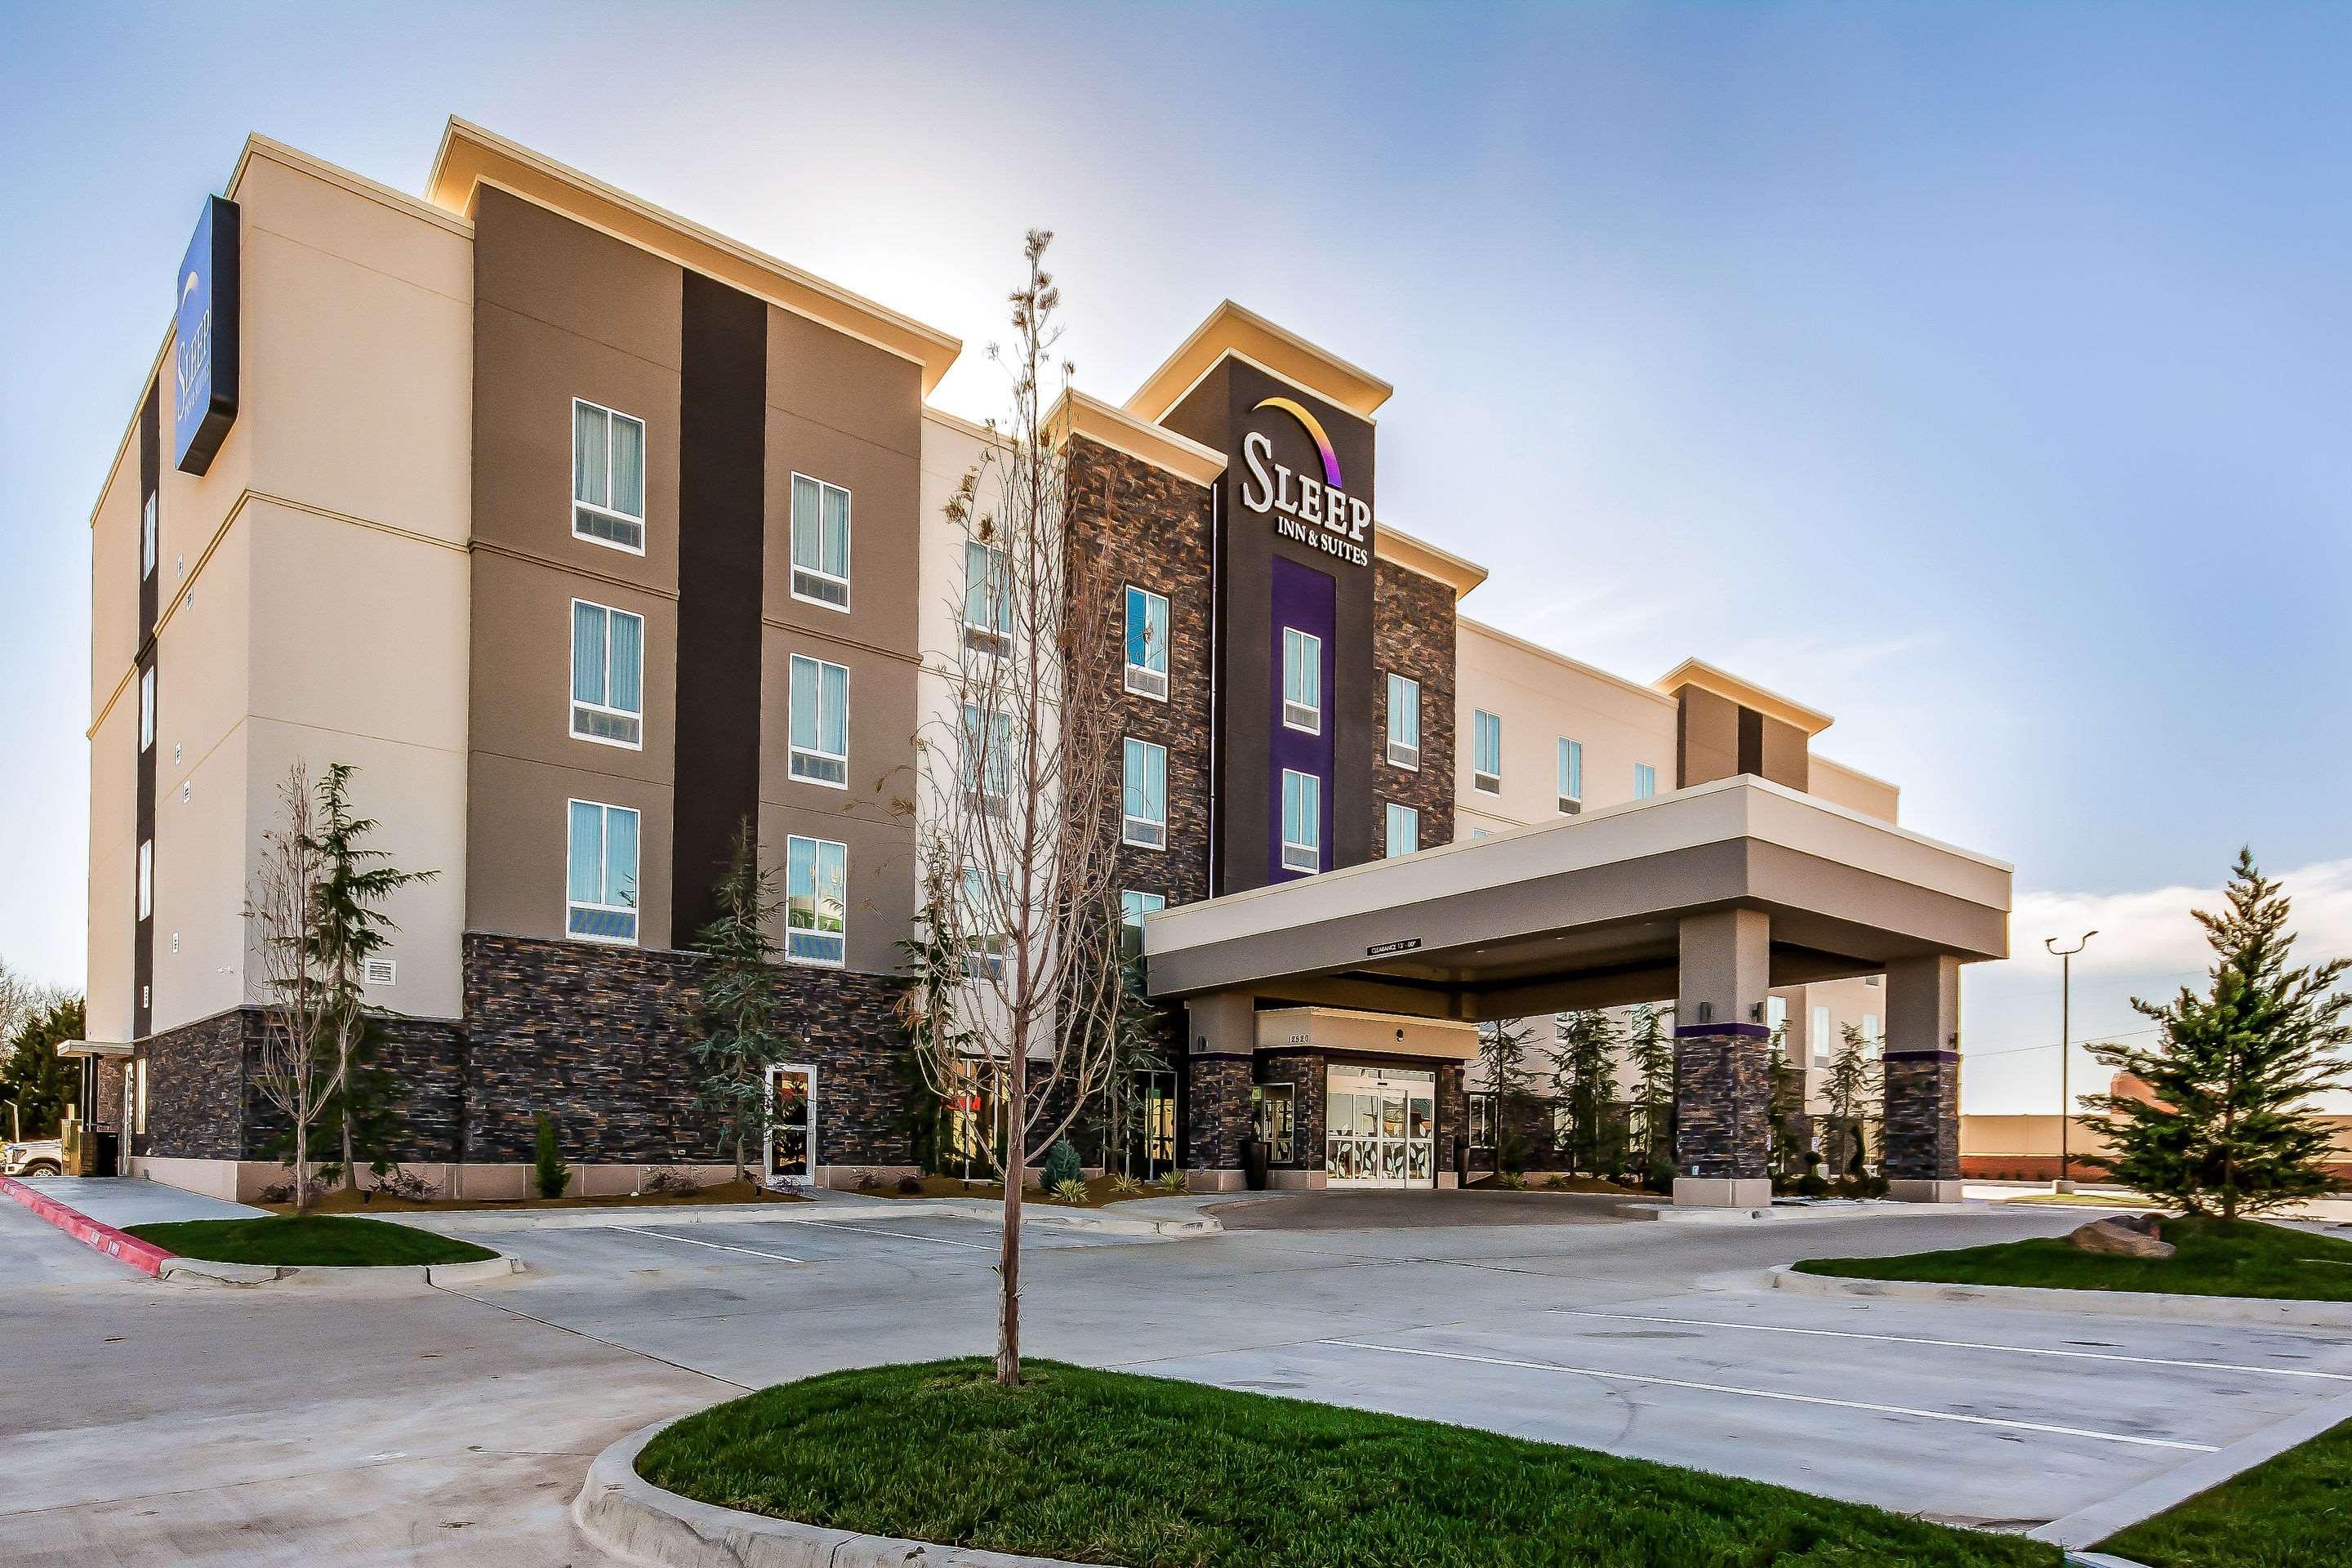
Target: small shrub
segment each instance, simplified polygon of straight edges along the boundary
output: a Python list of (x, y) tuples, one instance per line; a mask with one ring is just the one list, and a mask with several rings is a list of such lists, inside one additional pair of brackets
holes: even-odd
[(1569, 1177), (1564, 1173), (1555, 1173), (1548, 1178), (1543, 1184), (1548, 1189), (1557, 1191), (1564, 1191), (1570, 1186)]
[(1864, 1178), (1858, 1183), (1859, 1194), (1866, 1198), (1880, 1199), (1886, 1197), (1891, 1190), (1889, 1180), (1883, 1175), (1872, 1175)]
[(419, 1174), (397, 1165), (393, 1165), (379, 1173), (375, 1190), (412, 1202), (429, 1202), (439, 1195), (437, 1187)]
[(700, 1184), (690, 1173), (681, 1167), (657, 1167), (646, 1173), (639, 1182), (638, 1192), (644, 1195), (684, 1194), (698, 1190)]
[(882, 1190), (883, 1183), (879, 1173), (870, 1168), (860, 1168), (854, 1173), (853, 1179), (856, 1189), (861, 1192), (877, 1192)]
[(573, 1173), (561, 1156), (555, 1121), (549, 1112), (541, 1110), (536, 1115), (534, 1184), (539, 1195), (545, 1199), (556, 1199), (563, 1196)]
[(262, 1204), (291, 1203), (293, 1195), (293, 1187), (290, 1182), (273, 1184), (263, 1188), (257, 1196)]
[(1129, 1174), (1120, 1172), (1111, 1177), (1112, 1192), (1120, 1196), (1133, 1196), (1144, 1191), (1143, 1184)]
[(1087, 1184), (1082, 1178), (1070, 1178), (1055, 1183), (1051, 1189), (1053, 1195), (1059, 1201), (1073, 1205), (1085, 1205), (1089, 1195)]
[(897, 1183), (897, 1189), (901, 1194), (911, 1195), (919, 1195), (923, 1190), (923, 1183), (920, 1177), (909, 1174), (901, 1176)]
[(1057, 1139), (1048, 1152), (1043, 1170), (1043, 1183), (1046, 1189), (1058, 1192), (1065, 1184), (1074, 1182), (1084, 1184), (1083, 1168), (1077, 1152), (1066, 1139)]
[(1512, 1191), (1525, 1191), (1528, 1184), (1525, 1175), (1516, 1171), (1503, 1171), (1497, 1173), (1493, 1179), (1493, 1185), (1499, 1189)]
[(1185, 1173), (1180, 1169), (1171, 1169), (1155, 1180), (1153, 1184), (1159, 1190), (1172, 1194), (1183, 1194), (1188, 1190)]
[(1810, 1198), (1819, 1198), (1826, 1195), (1829, 1190), (1828, 1183), (1816, 1173), (1809, 1170), (1807, 1173), (1798, 1179), (1794, 1186), (1798, 1195)]
[(1674, 1183), (1678, 1174), (1678, 1167), (1671, 1158), (1662, 1155), (1652, 1163), (1646, 1173), (1644, 1184), (1653, 1192), (1671, 1193)]

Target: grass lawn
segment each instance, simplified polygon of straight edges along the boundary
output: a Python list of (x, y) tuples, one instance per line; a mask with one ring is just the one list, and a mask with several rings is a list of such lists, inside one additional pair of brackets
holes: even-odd
[(1768, 1485), (1430, 1422), (1031, 1360), (1023, 1388), (999, 1390), (985, 1361), (966, 1360), (848, 1371), (776, 1386), (690, 1416), (660, 1434), (638, 1459), (638, 1473), (660, 1487), (709, 1503), (876, 1534), (1139, 1568), (1724, 1568), (2059, 1564), (2058, 1549), (2017, 1538), (1962, 1531)]
[(2339, 1301), (2352, 1301), (2352, 1242), (2255, 1221), (2185, 1217), (2165, 1218), (2160, 1234), (2179, 1249), (2171, 1259), (2141, 1259), (2096, 1255), (2077, 1250), (2063, 1238), (2035, 1239), (2000, 1245), (1889, 1257), (1806, 1260), (1793, 1266), (1800, 1272), (1856, 1279)]
[[(762, 1188), (753, 1182), (729, 1182), (683, 1191), (635, 1194), (510, 1199), (455, 1198), (407, 1199), (380, 1189), (335, 1187), (317, 1194), (312, 1204), (311, 1214), (371, 1214), (559, 1208), (579, 1208), (808, 1202), (805, 1196)], [(277, 1214), (290, 1214), (293, 1205), (286, 1201), (256, 1205)]]
[(2287, 1568), (2293, 1564), (2341, 1563), (2352, 1556), (2352, 1423), (2347, 1423), (2104, 1542), (2096, 1548), (2158, 1568)]
[(2079, 1192), (2069, 1195), (2045, 1192), (1998, 1198), (1993, 1200), (2006, 1204), (2070, 1207), (2116, 1207), (2132, 1210), (2150, 1210), (2159, 1206), (2144, 1197), (2133, 1194)]
[(313, 1215), (155, 1223), (127, 1227), (128, 1233), (188, 1258), (228, 1263), (316, 1267), (352, 1267), (462, 1263), (489, 1259), (497, 1254), (470, 1243), (383, 1221)]

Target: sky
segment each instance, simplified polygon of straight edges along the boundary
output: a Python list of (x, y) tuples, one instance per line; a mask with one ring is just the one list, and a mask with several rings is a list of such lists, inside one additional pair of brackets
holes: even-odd
[(2300, 896), (2307, 956), (2352, 951), (2352, 814), (2348, 814), (2352, 459), (2352, 7), (2309, 5), (31, 5), (1, 0), (0, 497), (0, 960), (69, 984), (81, 976), (89, 697), (87, 517), (168, 321), (173, 272), (199, 208), (255, 130), (400, 188), (419, 191), (446, 115), (459, 114), (966, 339), (934, 401), (976, 417), (999, 406), (1002, 381), (976, 347), (999, 335), (1025, 227), (1051, 226), (1080, 385), (1121, 400), (1221, 298), (1231, 297), (1387, 378), (1399, 390), (1380, 416), (1382, 518), (1490, 567), (1465, 612), (1642, 680), (1694, 654), (1837, 715), (1817, 751), (1902, 784), (1905, 824), (2015, 864), (2014, 959), (1968, 972), (1966, 1109), (2038, 1110), (2057, 1102), (2057, 969), (2041, 942), (2099, 928), (2074, 985), (2077, 1036), (2147, 1027), (2127, 1004), (2200, 975), (2191, 903), (2209, 901), (2241, 843)]

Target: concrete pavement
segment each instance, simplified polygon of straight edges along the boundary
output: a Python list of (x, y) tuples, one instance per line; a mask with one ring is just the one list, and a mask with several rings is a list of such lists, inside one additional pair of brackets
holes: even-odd
[[(2077, 1215), (2010, 1211), (1712, 1227), (1633, 1223), (1339, 1226), (1340, 1194), (1279, 1198), (1301, 1223), (1187, 1241), (1034, 1232), (1024, 1277), (1030, 1353), (1449, 1420), (1767, 1479), (1956, 1521), (2030, 1526), (2111, 1496), (2352, 1389), (2352, 1350), (2337, 1335), (1899, 1303), (1811, 1301), (1759, 1289), (1761, 1270), (1799, 1257), (1915, 1250), (2063, 1232)], [(782, 1379), (846, 1365), (984, 1352), (992, 1346), (992, 1229), (909, 1211), (906, 1216), (664, 1227), (657, 1215), (632, 1215), (626, 1227), (499, 1234), (532, 1269), (509, 1283), (403, 1300), (324, 1302), (175, 1289), (127, 1275), (30, 1220), (0, 1213), (0, 1270), (32, 1283), (0, 1299), (0, 1338), (18, 1348), (19, 1392), (0, 1412), (0, 1561), (15, 1563), (591, 1563), (562, 1510), (596, 1450), (646, 1422)]]

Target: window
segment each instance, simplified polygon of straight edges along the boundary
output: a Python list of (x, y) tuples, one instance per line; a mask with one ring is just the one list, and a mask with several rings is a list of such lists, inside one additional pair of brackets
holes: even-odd
[(153, 853), (152, 840), (142, 840), (138, 850), (137, 871), (137, 920), (150, 919), (152, 913)]
[(573, 535), (642, 555), (645, 539), (645, 426), (640, 420), (582, 400), (573, 399)]
[(1121, 892), (1122, 951), (1129, 959), (1140, 953), (1144, 916), (1166, 908), (1166, 898), (1163, 894), (1129, 889)]
[(1122, 842), (1139, 847), (1165, 849), (1167, 836), (1166, 750), (1158, 744), (1129, 738), (1124, 742)]
[(851, 497), (848, 490), (795, 472), (792, 477), (792, 578), (790, 591), (793, 598), (846, 611), (849, 602)]
[(1125, 690), (1165, 701), (1169, 692), (1170, 602), (1162, 595), (1130, 585), (1125, 589)]
[(568, 887), (568, 934), (583, 940), (633, 944), (638, 938), (637, 889), (639, 813), (632, 809), (572, 799), (569, 804)]
[(1391, 802), (1384, 805), (1384, 858), (1393, 858), (1414, 853), (1419, 847), (1418, 813), (1416, 809)]
[(1499, 794), (1501, 768), (1501, 721), (1498, 715), (1481, 710), (1474, 710), (1474, 788), (1490, 794)]
[(1267, 1146), (1270, 1164), (1286, 1165), (1295, 1163), (1296, 1094), (1294, 1083), (1281, 1082), (1254, 1087), (1254, 1140)]
[(1321, 843), (1322, 781), (1318, 776), (1285, 769), (1282, 780), (1282, 835), (1281, 865), (1286, 871), (1318, 872), (1321, 863)]
[(962, 869), (959, 889), (960, 922), (965, 941), (964, 970), (967, 975), (1002, 974), (1008, 943), (1004, 930), (1009, 924), (1006, 889), (992, 886), (982, 868), (968, 864)]
[(1283, 707), (1282, 721), (1286, 727), (1314, 734), (1321, 733), (1322, 701), (1321, 686), (1321, 638), (1287, 626), (1284, 630)]
[(641, 748), (644, 620), (637, 615), (585, 601), (572, 600), (572, 658), (571, 733), (574, 738), (634, 749)]
[(142, 516), (141, 579), (142, 583), (154, 573), (159, 555), (159, 542), (158, 495), (150, 492), (144, 499)]
[(1496, 1142), (1496, 1106), (1495, 1094), (1488, 1092), (1477, 1092), (1467, 1096), (1468, 1142), (1475, 1148), (1492, 1149)]
[(1013, 608), (1007, 556), (1003, 549), (974, 540), (965, 542), (966, 592), (963, 614), (963, 637), (967, 647), (999, 658), (1009, 655), (1012, 644)]
[(1387, 676), (1387, 729), (1386, 761), (1392, 766), (1417, 771), (1420, 758), (1420, 689), (1418, 681), (1391, 672)]
[(1810, 1047), (1813, 1064), (1817, 1068), (1825, 1068), (1831, 1064), (1834, 1053), (1830, 1007), (1817, 1005), (1811, 1009), (1809, 1031)]
[(1009, 805), (1013, 762), (1013, 736), (1011, 714), (1000, 712), (984, 716), (977, 705), (963, 704), (960, 762), (962, 786), (979, 806), (992, 816), (1003, 816)]
[(789, 835), (786, 843), (786, 958), (793, 963), (839, 967), (845, 961), (846, 904), (846, 850), (842, 843)]
[(1766, 1023), (1769, 1030), (1775, 1035), (1780, 1035), (1785, 1027), (1787, 1017), (1787, 1002), (1783, 997), (1771, 996), (1767, 999)]
[(1878, 1015), (1864, 1013), (1860, 1019), (1860, 1033), (1865, 1056), (1876, 1057), (1879, 1053), (1881, 1043), (1881, 1023)]
[(793, 779), (846, 789), (846, 667), (793, 654), (789, 660), (790, 702), (788, 769)]
[(1635, 799), (1646, 799), (1654, 797), (1656, 793), (1656, 773), (1654, 766), (1646, 763), (1635, 763), (1634, 768), (1633, 792)]
[(139, 749), (142, 753), (152, 748), (154, 738), (156, 670), (151, 667), (142, 671), (140, 679), (139, 718)]
[(1582, 748), (1580, 741), (1563, 737), (1558, 740), (1557, 777), (1558, 809), (1562, 815), (1572, 815), (1580, 812), (1582, 792)]

